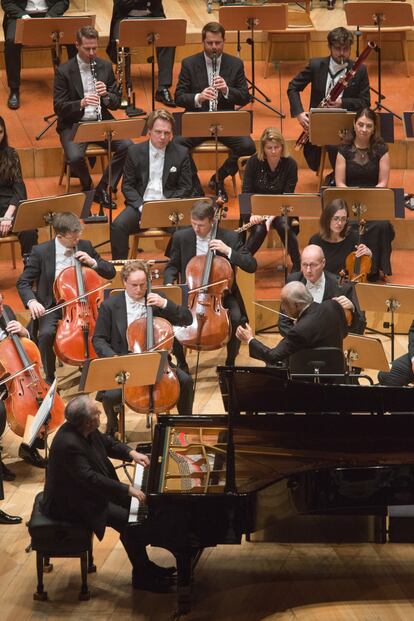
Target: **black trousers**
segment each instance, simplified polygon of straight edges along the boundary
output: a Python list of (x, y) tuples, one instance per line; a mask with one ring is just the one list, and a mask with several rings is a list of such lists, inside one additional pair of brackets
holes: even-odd
[(407, 353), (393, 361), (389, 372), (380, 371), (378, 374), (378, 382), (383, 385), (390, 386), (406, 386), (410, 383), (414, 382), (414, 374), (412, 368), (411, 358)]
[(62, 316), (61, 310), (58, 310), (29, 323), (28, 329), (32, 337), (38, 345), (40, 351), (42, 363), (46, 381), (48, 384), (52, 384), (55, 377), (56, 363), (56, 357), (53, 348), (55, 338), (57, 329), (57, 322)]
[[(59, 131), (60, 140), (65, 154), (65, 160), (70, 164), (71, 172), (75, 175), (79, 177), (83, 192), (92, 188), (92, 180), (85, 159), (85, 151), (88, 143), (76, 143), (72, 141), (76, 130), (76, 126)], [(111, 188), (116, 188), (122, 175), (128, 148), (133, 144), (131, 140), (114, 140), (112, 143), (112, 149), (114, 153), (112, 159), (111, 174)], [(101, 190), (106, 190), (109, 180), (109, 168), (107, 167), (96, 189)], [(107, 149), (107, 141), (100, 141), (95, 144)]]
[[(194, 394), (193, 381), (190, 375), (178, 368), (175, 368), (180, 386), (180, 395), (177, 404), (177, 410), (180, 415), (192, 415)], [(121, 404), (122, 394), (121, 389), (114, 389), (112, 390), (108, 390), (101, 393), (102, 404), (107, 418), (107, 432), (112, 432), (118, 430), (118, 418), (115, 408)]]
[(109, 502), (107, 509), (107, 525), (120, 533), (120, 539), (124, 547), (133, 568), (134, 575), (144, 573), (149, 564), (149, 559), (146, 551), (146, 547), (141, 543), (137, 542), (136, 538), (127, 534), (129, 513), (130, 499), (126, 499), (125, 503), (119, 503)]
[[(174, 61), (175, 59), (175, 47), (160, 47), (156, 49), (158, 69), (158, 89), (171, 87), (172, 83)], [(108, 55), (113, 63), (117, 64), (117, 54), (116, 39), (119, 39), (119, 25), (121, 18), (115, 22), (113, 32), (113, 39), (111, 39), (108, 45), (107, 50)], [(131, 85), (131, 57), (129, 54), (129, 48), (124, 49), (127, 54), (126, 61), (125, 76), (127, 85)], [(132, 18), (126, 17), (121, 19), (134, 19)]]
[[(267, 234), (267, 230), (265, 222), (262, 222), (252, 227), (250, 235), (246, 243), (246, 246), (253, 256), (261, 246)], [(292, 229), (291, 222), (293, 218), (289, 218), (287, 233), (287, 249), (292, 261), (294, 267), (294, 271), (300, 271), (300, 255), (298, 243), (295, 231)], [(272, 222), (271, 227), (276, 230), (283, 244), (285, 243), (285, 224), (283, 216), (277, 216)]]
[[(234, 136), (230, 137), (221, 137), (219, 141), (231, 150), (231, 152), (223, 164), (219, 169), (219, 180), (221, 181), (230, 175), (235, 175), (238, 171), (238, 166), (237, 162), (238, 158), (242, 156), (251, 155), (256, 152), (255, 142), (248, 136)], [(176, 143), (190, 149), (194, 148), (206, 140), (210, 140), (212, 137), (196, 138), (177, 136), (173, 139)], [(194, 161), (192, 164), (193, 172), (198, 173)]]
[(128, 257), (129, 243), (129, 236), (140, 231), (140, 225), (141, 213), (132, 207), (126, 207), (111, 224), (110, 233), (110, 239), (112, 255), (112, 259), (125, 259)]
[[(15, 44), (16, 23), (16, 19), (5, 15), (3, 21), (4, 38), (5, 42), (4, 45), (5, 63), (8, 87), (11, 89), (18, 89), (20, 86), (21, 62), (21, 52), (22, 44)], [(77, 52), (75, 45), (66, 45), (69, 59), (76, 54)], [(46, 13), (39, 13), (31, 17), (46, 17)]]

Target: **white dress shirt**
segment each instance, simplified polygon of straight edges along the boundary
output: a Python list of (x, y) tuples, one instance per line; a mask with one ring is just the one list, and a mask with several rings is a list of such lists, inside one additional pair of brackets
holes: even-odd
[(26, 18), (30, 17), (30, 14), (42, 13), (46, 13), (48, 9), (47, 5), (46, 0), (28, 0), (27, 4), (26, 5), (25, 10), (28, 15), (21, 18)]
[(61, 244), (57, 238), (55, 240), (55, 280), (62, 270), (68, 267), (71, 267), (75, 265), (75, 259), (74, 255), (75, 249), (69, 249), (65, 247)]
[(306, 284), (306, 288), (311, 294), (313, 298), (316, 303), (322, 303), (325, 287), (325, 276), (323, 272), (321, 276), (315, 283), (313, 283), (307, 279)]
[(127, 311), (127, 324), (128, 326), (134, 321), (142, 317), (146, 316), (146, 308), (145, 297), (141, 298), (136, 301), (131, 298), (126, 292), (125, 294), (126, 303)]
[[(90, 63), (86, 63), (77, 55), (76, 59), (77, 59), (78, 64), (83, 87), (84, 95), (94, 93), (95, 89), (91, 71)], [(87, 105), (84, 109), (84, 113), (81, 120), (84, 121), (93, 121), (97, 120), (97, 110), (96, 106), (92, 105)]]
[[(165, 155), (165, 149), (159, 149), (155, 148), (150, 140), (149, 142), (149, 178), (147, 186), (145, 190), (143, 198), (144, 202), (154, 200), (164, 200), (165, 198), (163, 191), (163, 174)], [(139, 210), (142, 211), (142, 205)]]
[(348, 68), (346, 63), (342, 65), (338, 63), (331, 57), (329, 63), (327, 79), (325, 90), (325, 95), (327, 95), (334, 85), (338, 82), (340, 78), (344, 77), (346, 73)]

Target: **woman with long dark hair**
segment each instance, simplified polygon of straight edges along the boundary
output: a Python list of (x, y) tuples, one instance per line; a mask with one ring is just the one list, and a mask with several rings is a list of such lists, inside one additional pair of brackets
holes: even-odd
[[(4, 119), (0, 115), (0, 222), (0, 236), (5, 237), (10, 233), (15, 212), (19, 203), (27, 198), (26, 188), (23, 179), (20, 161), (17, 151), (8, 144), (7, 132)], [(21, 249), (21, 253), (24, 260), (29, 256), (33, 245), (37, 244), (37, 230), (29, 230), (17, 234)]]

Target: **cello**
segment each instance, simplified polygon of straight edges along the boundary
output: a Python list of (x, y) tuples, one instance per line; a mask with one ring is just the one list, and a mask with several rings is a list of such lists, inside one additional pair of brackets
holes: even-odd
[(75, 265), (62, 270), (56, 279), (53, 288), (55, 300), (69, 302), (76, 298), (76, 301), (66, 304), (63, 316), (58, 322), (54, 345), (54, 350), (57, 357), (67, 364), (75, 366), (82, 366), (85, 360), (98, 357), (92, 345), (92, 338), (98, 314), (99, 305), (102, 300), (102, 290), (91, 292), (103, 283), (103, 279), (91, 268), (82, 266), (79, 260), (75, 259)]
[[(2, 367), (1, 375), (12, 374), (22, 371), (18, 376), (8, 381), (6, 376), (6, 383), (8, 395), (5, 401), (6, 414), (9, 426), (15, 434), (23, 437), (28, 416), (35, 416), (49, 389), (49, 385), (45, 381), (40, 374), (41, 360), (40, 353), (35, 343), (28, 338), (20, 337), (15, 334), (8, 334), (8, 336), (0, 342), (0, 363)], [(52, 431), (61, 425), (64, 421), (64, 413), (65, 405), (60, 395), (56, 393), (50, 415), (50, 421), (47, 428)], [(5, 308), (0, 319), (0, 324), (4, 331), (10, 320)], [(25, 370), (28, 366), (33, 368)]]
[[(125, 399), (128, 406), (138, 413), (155, 414), (168, 411), (174, 407), (178, 400), (180, 393), (180, 388), (178, 378), (175, 372), (169, 365), (168, 360), (166, 360), (161, 380), (153, 385), (147, 386), (125, 388)], [(173, 328), (169, 321), (160, 317), (154, 317), (152, 306), (146, 304), (146, 316), (135, 320), (127, 328), (127, 339), (129, 350), (133, 353), (141, 353), (155, 351), (162, 349), (171, 352), (174, 335)], [(149, 272), (147, 278), (147, 296), (151, 291), (151, 280)]]
[[(222, 348), (229, 341), (231, 333), (231, 327), (227, 311), (222, 304), (223, 294), (231, 288), (234, 276), (232, 267), (228, 259), (216, 255), (210, 247), (206, 255), (194, 256), (189, 262), (186, 268), (186, 282), (190, 290), (188, 300), (188, 305), (193, 317), (192, 324), (186, 327), (180, 328), (176, 335), (180, 343), (184, 346), (198, 351), (203, 350), (209, 351)], [(215, 212), (213, 225), (211, 231), (211, 240), (216, 239), (220, 219), (225, 216), (225, 210), (222, 201), (218, 200)]]

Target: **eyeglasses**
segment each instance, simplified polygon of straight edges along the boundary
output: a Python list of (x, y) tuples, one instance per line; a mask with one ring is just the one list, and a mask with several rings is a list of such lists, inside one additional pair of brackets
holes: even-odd
[(333, 221), (338, 222), (346, 222), (348, 218), (347, 216), (338, 216), (334, 215), (332, 218)]
[(314, 263), (316, 262), (310, 263), (303, 263), (302, 261), (301, 265), (302, 269), (313, 269), (317, 268), (320, 264), (322, 262)]

